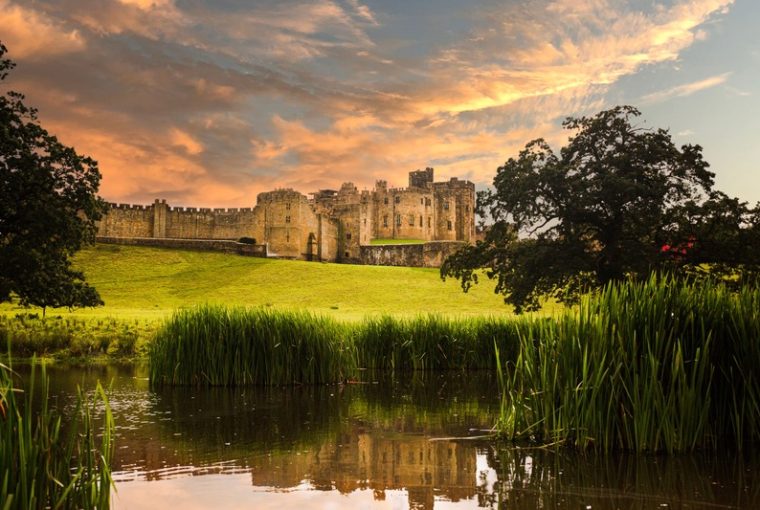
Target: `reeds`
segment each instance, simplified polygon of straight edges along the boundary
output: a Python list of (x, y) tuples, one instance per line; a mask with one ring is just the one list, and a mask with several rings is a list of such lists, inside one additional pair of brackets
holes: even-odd
[(357, 377), (357, 367), (373, 370), (421, 371), (494, 369), (496, 364), (493, 354), (494, 343), (514, 357), (518, 345), (517, 326), (520, 320), (510, 321), (486, 318), (476, 318), (457, 321), (438, 316), (425, 316), (412, 319), (397, 319), (387, 316), (369, 319), (357, 324), (343, 324), (327, 317), (301, 312), (286, 312), (263, 309), (228, 308), (216, 306), (206, 306), (178, 312), (159, 329), (150, 351), (150, 380), (158, 384), (229, 386), (251, 384), (265, 385), (308, 384), (339, 382)]
[(694, 284), (678, 283), (667, 278), (653, 277), (646, 282), (611, 285), (596, 296), (585, 297), (578, 310), (568, 311), (554, 320), (523, 323), (519, 329), (520, 344), (517, 359), (507, 363), (501, 379), (505, 394), (498, 430), (509, 439), (531, 440), (541, 444), (564, 444), (607, 451), (616, 450), (671, 452), (724, 447), (741, 449), (760, 440), (760, 386), (756, 372), (760, 364), (760, 290), (748, 288), (734, 294), (721, 285), (709, 283)]
[(508, 356), (515, 356), (518, 344), (518, 325), (526, 320), (519, 318), (508, 320), (484, 317), (453, 320), (439, 315), (429, 315), (408, 319), (398, 319), (387, 316), (367, 319), (353, 329), (354, 341), (358, 353), (360, 365), (369, 369), (394, 370), (419, 370), (424, 371), (494, 369), (496, 365), (493, 350), (495, 344)]
[(356, 355), (352, 344), (346, 341), (345, 327), (331, 319), (302, 312), (275, 312), (262, 309), (228, 308), (216, 306), (204, 306), (177, 313), (162, 326), (150, 348), (150, 378), (153, 384), (230, 386), (252, 384), (264, 385), (317, 384), (343, 381), (356, 367)]
[[(0, 364), (0, 509), (36, 509), (40, 508), (73, 509), (108, 509), (110, 504), (111, 477), (110, 464), (113, 450), (112, 437), (114, 425), (108, 402), (102, 387), (98, 385), (95, 398), (90, 399), (80, 390), (75, 409), (67, 414), (72, 419), (62, 424), (60, 413), (48, 407), (48, 387), (44, 367), (41, 372), (39, 402), (34, 401), (35, 379), (34, 368), (27, 388), (23, 391), (16, 382), (16, 376), (8, 366)], [(99, 438), (92, 414), (97, 400), (105, 406), (104, 424)]]

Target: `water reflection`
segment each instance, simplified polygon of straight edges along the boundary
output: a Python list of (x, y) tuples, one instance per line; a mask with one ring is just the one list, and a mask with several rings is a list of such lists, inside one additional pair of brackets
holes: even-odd
[(417, 380), (368, 380), (366, 384), (287, 388), (210, 389), (167, 388), (150, 391), (144, 366), (109, 366), (50, 370), (52, 389), (60, 405), (66, 406), (77, 385), (93, 388), (96, 379), (111, 382), (110, 396), (116, 420), (118, 443), (115, 461), (118, 508), (159, 508), (171, 505), (186, 508), (402, 508), (503, 508), (514, 509), (559, 508), (645, 509), (654, 508), (760, 508), (755, 462), (730, 456), (643, 457), (637, 456), (604, 457), (509, 447), (495, 443), (456, 438), (479, 435), (493, 423), (498, 404), (494, 381), (488, 376), (439, 377)]

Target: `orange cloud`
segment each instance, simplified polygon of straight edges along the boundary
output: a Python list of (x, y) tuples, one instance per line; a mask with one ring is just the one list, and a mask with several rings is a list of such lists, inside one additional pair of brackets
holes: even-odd
[(0, 24), (3, 28), (2, 34), (2, 41), (8, 48), (11, 55), (15, 59), (33, 59), (79, 51), (85, 48), (86, 42), (78, 30), (65, 28), (62, 23), (57, 22), (44, 15), (6, 0), (0, 0)]
[(169, 138), (173, 146), (182, 148), (188, 155), (197, 155), (204, 151), (203, 145), (186, 132), (176, 128), (172, 128), (169, 134)]

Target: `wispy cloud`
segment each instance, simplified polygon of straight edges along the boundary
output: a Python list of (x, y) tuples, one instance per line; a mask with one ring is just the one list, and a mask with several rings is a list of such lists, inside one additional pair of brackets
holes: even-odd
[(711, 88), (726, 83), (732, 72), (725, 73), (689, 83), (676, 86), (660, 91), (643, 96), (641, 100), (642, 104), (649, 104), (661, 102), (672, 98), (689, 96), (697, 92)]
[[(551, 0), (491, 2), (460, 6), (458, 11), (381, 10), (387, 5), (373, 2), (374, 10), (360, 0), (264, 0), (254, 3), (241, 0), (176, 2), (172, 0), (38, 0), (31, 4), (0, 0), (0, 19), (12, 58), (19, 60), (13, 83), (40, 109), (43, 122), (64, 140), (98, 159), (104, 175), (102, 191), (107, 199), (146, 201), (158, 196), (197, 205), (251, 205), (257, 192), (277, 186), (292, 186), (304, 192), (350, 180), (367, 187), (380, 177), (402, 186), (408, 171), (435, 163), (438, 176), (463, 176), (482, 184), (490, 182), (495, 168), (532, 138), (543, 136), (558, 144), (565, 140), (556, 120), (566, 115), (596, 111), (605, 106), (605, 95), (619, 79), (663, 62), (675, 62), (689, 46), (710, 36), (707, 25), (733, 4), (733, 0), (676, 0), (647, 9), (625, 0)], [(650, 95), (648, 101), (658, 101), (725, 83), (728, 73)]]

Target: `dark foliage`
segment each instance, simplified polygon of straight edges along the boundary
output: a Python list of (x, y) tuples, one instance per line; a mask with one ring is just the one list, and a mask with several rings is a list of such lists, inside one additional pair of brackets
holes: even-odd
[[(97, 194), (101, 176), (94, 160), (77, 154), (73, 148), (65, 146), (39, 125), (36, 109), (24, 105), (24, 95), (10, 91), (0, 95), (0, 302), (17, 298), (22, 304), (49, 307), (95, 306), (102, 303), (97, 291), (85, 283), (83, 274), (71, 269), (70, 256), (94, 238), (95, 223), (101, 216), (104, 204)], [(0, 82), (4, 81), (15, 64), (5, 57), (7, 49), (0, 42)]]
[(631, 106), (619, 106), (591, 117), (569, 118), (562, 125), (575, 133), (557, 156), (543, 139), (534, 140), (497, 170), (492, 190), (478, 193), (477, 214), (494, 220), (483, 240), (447, 258), (441, 270), (442, 277), (459, 278), (465, 291), (476, 281), (479, 269), (486, 268), (486, 275), (497, 280), (496, 290), (518, 311), (538, 309), (541, 297), (550, 296), (564, 302), (574, 302), (582, 292), (628, 278), (640, 278), (658, 269), (684, 275), (745, 276), (756, 274), (760, 258), (760, 208), (752, 208), (713, 189), (713, 175), (699, 145), (675, 146), (667, 130), (638, 128), (630, 122), (641, 113)]

